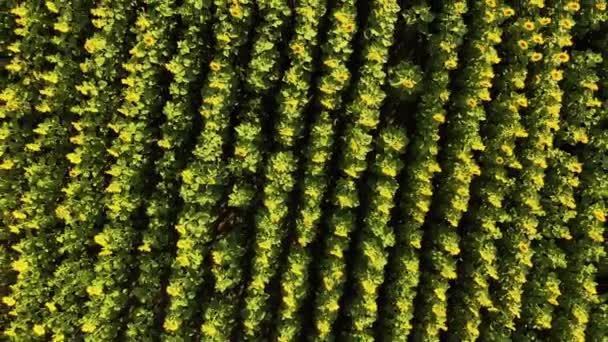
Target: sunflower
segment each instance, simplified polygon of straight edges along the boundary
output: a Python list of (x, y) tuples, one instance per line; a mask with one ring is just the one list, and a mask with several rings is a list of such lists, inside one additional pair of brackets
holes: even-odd
[(524, 50), (527, 49), (528, 49), (528, 43), (524, 40), (519, 40), (518, 43), (517, 43), (520, 48)]

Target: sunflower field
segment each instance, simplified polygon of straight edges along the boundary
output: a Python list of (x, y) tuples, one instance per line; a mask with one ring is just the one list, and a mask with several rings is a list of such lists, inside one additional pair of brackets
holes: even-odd
[(13, 341), (522, 341), (608, 342), (608, 3), (601, 0), (0, 0), (0, 340)]

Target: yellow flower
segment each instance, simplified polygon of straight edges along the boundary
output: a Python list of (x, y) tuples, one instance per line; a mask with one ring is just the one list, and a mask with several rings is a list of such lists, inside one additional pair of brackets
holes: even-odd
[(541, 17), (539, 20), (540, 24), (544, 26), (545, 26), (551, 23), (551, 18), (545, 17)]
[(492, 84), (490, 80), (484, 79), (482, 80), (480, 80), (478, 84), (482, 87), (485, 88), (491, 88), (492, 86)]
[(123, 63), (122, 66), (125, 70), (131, 72), (135, 72), (136, 70), (136, 65), (133, 63)]
[(192, 249), (193, 245), (193, 240), (187, 238), (185, 239), (179, 239), (179, 241), (177, 243), (177, 248), (181, 249), (188, 250)]
[(521, 107), (526, 107), (528, 106), (528, 102), (526, 97), (522, 95), (523, 96), (518, 96), (516, 100), (517, 105)]
[(478, 97), (483, 101), (491, 101), (491, 99), (490, 92), (486, 89), (481, 89), (481, 90), (477, 92)]
[(564, 18), (566, 19), (561, 19), (559, 22), (560, 27), (564, 28), (565, 29), (570, 29), (575, 25), (574, 21), (568, 18)]
[(442, 41), (439, 43), (439, 47), (443, 50), (447, 52), (451, 52), (453, 48), (453, 44), (450, 43), (446, 41)]
[(496, 64), (500, 63), (501, 60), (496, 53), (489, 53), (491, 54), (486, 54), (486, 56), (485, 57), (487, 62), (492, 64)]
[(47, 113), (51, 111), (51, 109), (48, 103), (46, 102), (43, 103), (39, 105), (35, 106), (36, 110), (37, 110), (42, 113)]
[(580, 5), (576, 2), (569, 2), (566, 6), (567, 10), (574, 11), (578, 11), (580, 9)]
[(569, 61), (570, 59), (569, 55), (567, 53), (563, 52), (562, 52), (555, 55), (554, 54), (554, 58), (558, 61), (562, 63), (565, 63)]
[(330, 68), (337, 68), (339, 64), (337, 63), (340, 63), (336, 60), (334, 59), (328, 59), (324, 61), (323, 64)]
[(140, 99), (140, 95), (135, 91), (130, 89), (128, 90), (127, 91), (125, 97), (126, 100), (130, 102), (138, 102)]
[(149, 244), (147, 243), (146, 243), (142, 244), (142, 245), (138, 247), (138, 250), (144, 252), (151, 252), (151, 249)]
[[(176, 224), (174, 228), (175, 228), (177, 232), (181, 235), (185, 235), (186, 233), (186, 227), (182, 224)], [(186, 171), (185, 169), (184, 173)]]
[(485, 0), (485, 4), (490, 7), (492, 8), (496, 7), (496, 1), (494, 0)]
[(519, 243), (518, 248), (522, 253), (526, 253), (529, 249), (529, 245), (525, 242), (523, 242), (523, 241)]
[(11, 263), (12, 269), (20, 273), (21, 273), (29, 269), (29, 266), (28, 262), (20, 259), (16, 260)]
[(149, 33), (147, 34), (145, 34), (143, 40), (145, 45), (148, 46), (152, 46), (156, 41), (153, 35)]
[(601, 11), (602, 11), (606, 10), (607, 4), (606, 6), (606, 2), (604, 2), (603, 0), (596, 3), (596, 8)]
[(212, 324), (211, 322), (204, 323), (201, 329), (202, 333), (206, 335), (206, 336), (213, 337), (217, 336), (218, 331), (217, 330)]
[(574, 133), (574, 138), (575, 140), (584, 144), (587, 144), (589, 140), (588, 135), (583, 131), (578, 131)]
[(353, 32), (355, 27), (356, 26), (352, 23), (345, 23), (341, 25), (341, 26), (344, 32), (349, 33)]
[(164, 321), (163, 327), (166, 331), (171, 332), (177, 331), (178, 330), (180, 326), (180, 322), (178, 320), (171, 318), (168, 319)]
[(532, 41), (537, 44), (542, 44), (544, 43), (544, 39), (542, 35), (543, 34), (534, 34), (532, 37)]
[(183, 182), (187, 184), (192, 184), (194, 179), (194, 175), (192, 171), (190, 169), (186, 169), (181, 172)]
[(317, 332), (318, 330), (320, 336), (324, 336), (329, 333), (331, 328), (329, 324), (325, 321), (320, 321), (316, 323), (317, 328)]
[(29, 143), (27, 144), (26, 145), (26, 149), (36, 152), (36, 151), (40, 151), (41, 147), (40, 144), (36, 143)]
[(534, 30), (535, 26), (535, 24), (531, 21), (526, 21), (523, 25), (524, 29), (528, 30), (526, 31), (530, 31)]
[(115, 182), (111, 182), (106, 189), (107, 192), (115, 194), (119, 193), (123, 190), (120, 188), (120, 184), (121, 183), (113, 181)]
[(59, 32), (66, 33), (70, 31), (70, 28), (68, 24), (64, 22), (59, 22), (61, 23), (55, 23), (53, 26), (55, 30)]
[(10, 307), (14, 306), (16, 304), (16, 300), (12, 297), (10, 297), (6, 296), (8, 297), (3, 297), (2, 300), (3, 303)]
[(538, 7), (539, 8), (544, 8), (545, 4), (544, 5), (544, 0), (529, 0), (529, 5)]
[(602, 102), (596, 98), (592, 98), (587, 101), (586, 104), (589, 107), (600, 107), (602, 104)]
[(120, 80), (120, 84), (121, 83), (125, 85), (129, 85), (127, 86), (131, 87), (135, 86), (135, 78), (131, 77), (127, 77)]
[(13, 8), (10, 12), (15, 15), (22, 18), (26, 16), (27, 16), (28, 12), (25, 6), (21, 5), (20, 6)]
[(559, 81), (563, 79), (563, 71), (561, 70), (554, 69), (550, 72), (551, 78), (555, 81)]
[(570, 164), (569, 167), (570, 171), (574, 172), (575, 173), (581, 173), (582, 171), (582, 164), (577, 162)]
[(518, 46), (522, 49), (528, 49), (528, 43), (524, 40), (519, 40), (518, 42)]
[(99, 296), (103, 294), (103, 290), (101, 287), (97, 286), (87, 286), (86, 291), (91, 297), (95, 296)]
[(300, 55), (302, 55), (305, 51), (305, 50), (304, 46), (298, 43), (291, 45), (291, 48), (295, 54)]
[(466, 8), (466, 4), (464, 1), (461, 1), (456, 3), (455, 2), (454, 9), (457, 14), (462, 14), (465, 12)]
[[(587, 311), (582, 308), (581, 306), (577, 305), (578, 306), (574, 306), (571, 310), (571, 313), (579, 323), (584, 324), (585, 324), (589, 321), (589, 317)], [(582, 339), (578, 341), (584, 341), (584, 337)]]
[(243, 15), (242, 14), (240, 6), (239, 7), (238, 3), (233, 3), (230, 8), (229, 11), (232, 17), (239, 18)]
[(484, 21), (487, 21), (485, 22), (490, 23), (494, 21), (495, 20), (495, 16), (494, 16), (493, 12), (489, 11), (485, 11), (484, 16)]
[(560, 37), (557, 43), (561, 47), (568, 46), (572, 46), (572, 39), (568, 36), (564, 36), (566, 37)]
[(64, 342), (65, 340), (65, 336), (62, 334), (56, 334), (58, 335), (54, 335), (52, 339), (52, 342)]
[[(475, 151), (482, 151), (486, 149), (485, 145), (480, 141), (482, 140), (476, 140), (471, 143), (471, 149), (473, 149)], [(481, 174), (481, 171), (477, 165), (473, 164), (474, 165), (471, 165), (472, 170), (471, 173), (478, 176)]]
[(336, 245), (330, 252), (330, 254), (338, 258), (343, 258), (343, 252), (341, 248), (340, 248)]
[(597, 209), (596, 208), (593, 212), (594, 217), (600, 222), (606, 222), (606, 217), (605, 213), (601, 210)]
[(168, 287), (167, 285), (166, 291), (169, 296), (174, 297), (179, 296), (181, 293), (181, 289), (179, 286), (175, 285), (169, 285)]
[(50, 1), (46, 1), (45, 4), (48, 10), (51, 12), (56, 14), (59, 13), (59, 10), (54, 2)]
[(350, 75), (348, 72), (344, 71), (338, 71), (335, 76), (335, 77), (338, 81), (343, 82), (347, 81), (349, 79)]
[(146, 16), (140, 16), (135, 23), (138, 28), (143, 31), (151, 25), (149, 21), (144, 17)]
[(21, 211), (17, 210), (16, 210), (12, 212), (12, 216), (16, 219), (21, 220), (25, 219), (27, 217), (26, 214)]
[(43, 325), (39, 324), (35, 324), (33, 328), (34, 335), (41, 336), (45, 335), (45, 329)]
[(457, 60), (455, 58), (451, 58), (447, 60), (446, 60), (444, 64), (444, 65), (447, 69), (452, 70), (456, 68), (458, 64)]
[(108, 21), (104, 19), (92, 19), (91, 21), (94, 27), (98, 28), (99, 29), (103, 28), (104, 26), (108, 24)]
[(221, 67), (221, 64), (217, 62), (213, 61), (209, 64), (211, 70), (215, 72), (219, 71)]
[(56, 312), (57, 310), (57, 308), (55, 304), (51, 302), (47, 302), (46, 304), (45, 302), (45, 305), (51, 313)]
[(91, 54), (105, 47), (105, 40), (102, 38), (90, 38), (85, 42), (85, 46), (84, 46), (86, 51)]
[(367, 59), (377, 62), (383, 62), (383, 57), (381, 53), (376, 49), (372, 48), (368, 53), (366, 57), (367, 57)]
[(509, 17), (514, 15), (515, 13), (515, 12), (512, 8), (508, 7), (502, 10), (502, 12), (505, 17)]
[(440, 123), (444, 123), (445, 121), (445, 117), (442, 113), (438, 113), (433, 115), (433, 120)]
[(534, 62), (540, 61), (541, 60), (543, 56), (542, 53), (537, 52), (533, 52), (531, 56), (531, 60)]
[(554, 90), (549, 92), (549, 95), (555, 99), (555, 101), (560, 102), (562, 102), (562, 97), (563, 93), (562, 91), (558, 89), (559, 90)]
[(77, 145), (81, 145), (83, 144), (83, 140), (84, 136), (83, 134), (78, 134), (80, 135), (76, 135), (69, 138), (70, 142)]
[(584, 81), (580, 83), (581, 86), (587, 89), (592, 91), (596, 91), (599, 89), (597, 85), (598, 84), (596, 84), (592, 82), (588, 82)]
[(231, 41), (231, 37), (229, 35), (222, 33), (221, 33), (217, 35), (217, 40), (225, 44), (229, 43)]
[(403, 79), (400, 84), (405, 88), (408, 89), (412, 89), (416, 84), (416, 82), (410, 79)]
[(339, 12), (334, 13), (334, 17), (341, 23), (345, 23), (350, 21), (351, 20), (349, 16), (347, 14), (337, 11)]
[(92, 333), (94, 330), (95, 332), (96, 327), (94, 324), (87, 322), (81, 326), (81, 330), (86, 333)]
[(189, 259), (187, 255), (181, 255), (176, 257), (176, 260), (178, 264), (184, 267), (187, 267), (191, 264)]
[(494, 32), (490, 32), (487, 34), (487, 38), (491, 41), (496, 44), (500, 43), (502, 40), (500, 35)]
[(528, 132), (523, 129), (519, 129), (515, 131), (515, 136), (520, 138), (524, 138), (529, 136)]
[(376, 286), (372, 281), (368, 280), (364, 280), (361, 282), (361, 286), (363, 289), (364, 293), (374, 293), (376, 289)]
[(80, 154), (74, 153), (69, 153), (65, 155), (67, 156), (66, 157), (71, 163), (76, 165), (81, 163), (82, 160)]
[(164, 138), (165, 139), (162, 139), (157, 142), (158, 146), (162, 148), (167, 149), (171, 148), (171, 143), (168, 139)]
[(64, 220), (70, 218), (70, 213), (68, 209), (65, 206), (61, 205), (55, 209), (55, 213), (57, 217)]

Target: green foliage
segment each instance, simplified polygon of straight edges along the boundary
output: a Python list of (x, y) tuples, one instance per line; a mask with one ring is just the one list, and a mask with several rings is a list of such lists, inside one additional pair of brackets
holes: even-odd
[(245, 306), (242, 312), (244, 333), (249, 338), (259, 338), (265, 334), (264, 324), (270, 316), (268, 302), (267, 285), (278, 270), (279, 253), (285, 236), (285, 222), (288, 212), (288, 198), (296, 183), (294, 175), (296, 170), (297, 160), (293, 146), (301, 140), (304, 124), (304, 112), (309, 92), (313, 55), (317, 45), (317, 35), (320, 19), (326, 12), (324, 1), (309, 0), (300, 2), (295, 9), (296, 18), (295, 33), (287, 46), (290, 65), (285, 72), (280, 85), (278, 97), (278, 105), (273, 133), (276, 147), (270, 154), (265, 169), (265, 182), (262, 192), (262, 206), (257, 209), (255, 217), (255, 239), (253, 249), (253, 258), (251, 262), (252, 274), (245, 292)]
[(422, 89), (421, 84), (423, 76), (420, 67), (408, 61), (403, 61), (389, 69), (389, 83), (397, 95), (396, 96), (404, 100), (413, 98)]
[(343, 150), (339, 157), (339, 171), (336, 187), (331, 196), (332, 211), (329, 218), (329, 231), (324, 242), (324, 248), (320, 266), (320, 286), (317, 290), (314, 312), (315, 335), (321, 340), (329, 340), (333, 338), (332, 326), (338, 315), (339, 303), (346, 283), (346, 254), (348, 250), (350, 237), (355, 225), (356, 209), (360, 206), (361, 200), (357, 191), (357, 184), (367, 166), (367, 155), (372, 149), (373, 133), (379, 122), (380, 108), (386, 96), (383, 87), (386, 81), (385, 63), (387, 62), (389, 49), (393, 42), (394, 32), (399, 6), (396, 1), (389, 0), (374, 2), (371, 11), (373, 15), (369, 18), (368, 27), (362, 28), (366, 34), (366, 47), (362, 53), (363, 61), (360, 72), (360, 78), (354, 89), (354, 99), (346, 108), (345, 118), (346, 126), (344, 141), (340, 146)]
[(335, 142), (335, 131), (338, 118), (336, 112), (342, 107), (341, 99), (352, 76), (345, 65), (353, 53), (351, 43), (356, 32), (355, 21), (356, 8), (354, 1), (346, 0), (338, 2), (331, 13), (331, 28), (321, 53), (322, 69), (316, 92), (322, 112), (314, 119), (305, 156), (306, 165), (295, 225), (295, 237), (296, 243), (289, 246), (286, 265), (281, 278), (281, 302), (277, 319), (277, 339), (284, 341), (291, 341), (300, 334), (303, 320), (299, 312), (310, 293), (310, 269), (313, 258), (310, 245), (318, 236), (323, 196), (328, 187), (329, 178), (328, 169)]
[(214, 214), (225, 191), (226, 170), (223, 158), (229, 127), (229, 116), (235, 104), (236, 88), (238, 81), (234, 63), (240, 49), (246, 41), (246, 32), (251, 22), (251, 2), (246, 0), (240, 1), (215, 1), (215, 19), (213, 27), (215, 51), (209, 67), (207, 78), (202, 90), (202, 103), (198, 111), (204, 120), (202, 130), (196, 133), (197, 139), (191, 162), (181, 171), (181, 181), (180, 194), (184, 203), (174, 227), (179, 235), (176, 243), (177, 251), (171, 267), (171, 274), (165, 291), (170, 299), (163, 325), (165, 339), (178, 341), (189, 338), (198, 331), (189, 329), (195, 314), (201, 309), (197, 301), (197, 292), (203, 281), (203, 261), (209, 249), (209, 243), (214, 237), (213, 225), (217, 218)]
[(0, 336), (1, 341), (227, 341), (231, 340), (314, 341), (605, 341), (607, 321), (606, 293), (608, 198), (608, 5), (605, 0), (526, 0), (518, 7), (513, 1), (279, 0), (5, 0), (0, 2)]

